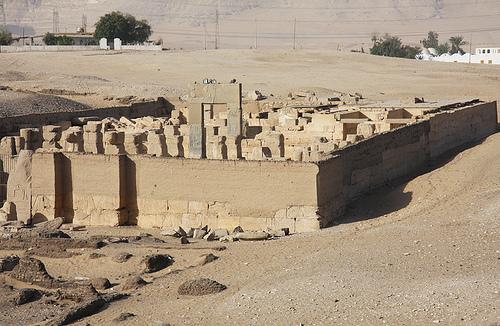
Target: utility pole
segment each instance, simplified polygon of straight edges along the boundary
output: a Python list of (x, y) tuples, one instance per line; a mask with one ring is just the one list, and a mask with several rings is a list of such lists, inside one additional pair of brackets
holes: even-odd
[(471, 63), (472, 51), (472, 32), (470, 35), (469, 50), (469, 64)]
[(0, 13), (2, 16), (2, 24), (5, 28), (6, 25), (6, 21), (5, 6), (4, 0), (0, 0)]
[(293, 27), (293, 50), (297, 49), (296, 48), (296, 23), (297, 21), (295, 17)]
[(22, 44), (24, 47), (25, 43), (25, 38), (24, 40), (25, 36), (25, 30), (23, 26), (22, 29), (22, 42), (23, 42)]
[(219, 11), (217, 7), (215, 15), (215, 49), (217, 50), (219, 47)]
[(81, 29), (82, 27), (82, 32), (85, 33), (87, 32), (87, 17), (84, 13), (82, 16), (82, 24)]
[(207, 31), (206, 24), (204, 21), (203, 25), (204, 29), (204, 50), (207, 50)]
[(53, 11), (53, 33), (58, 33), (59, 31), (59, 14), (57, 10), (55, 8)]
[(258, 47), (258, 30), (257, 19), (255, 19), (255, 44), (254, 46), (256, 50)]

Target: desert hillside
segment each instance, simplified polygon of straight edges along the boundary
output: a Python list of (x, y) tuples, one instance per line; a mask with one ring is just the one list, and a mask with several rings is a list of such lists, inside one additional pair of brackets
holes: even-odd
[(473, 46), (490, 46), (499, 45), (500, 28), (498, 21), (500, 2), (489, 0), (466, 1), (462, 0), (380, 0), (375, 2), (366, 0), (312, 0), (307, 2), (296, 0), (251, 0), (247, 1), (229, 0), (193, 0), (187, 1), (172, 0), (0, 0), (4, 7), (3, 14), (0, 7), (0, 20), (4, 19), (11, 32), (21, 34), (23, 27), (26, 34), (39, 34), (54, 30), (53, 12), (57, 10), (59, 31), (73, 32), (82, 25), (82, 16), (86, 16), (88, 30), (92, 30), (97, 19), (102, 15), (113, 10), (127, 12), (148, 20), (152, 23), (155, 39), (162, 38), (167, 46), (173, 48), (213, 48), (215, 44), (216, 8), (219, 13), (219, 43), (221, 48), (253, 48), (257, 42), (258, 48), (291, 48), (293, 44), (294, 20), (296, 33), (296, 48), (327, 48), (331, 49), (368, 48), (372, 34), (386, 32), (398, 35), (409, 42), (418, 42), (430, 29), (439, 32), (443, 39), (456, 34), (462, 35), (468, 40), (472, 39)]

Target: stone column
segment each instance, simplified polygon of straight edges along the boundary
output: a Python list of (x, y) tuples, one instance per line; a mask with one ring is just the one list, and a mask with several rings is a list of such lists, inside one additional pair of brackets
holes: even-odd
[(71, 127), (66, 130), (62, 132), (61, 142), (62, 148), (63, 146), (63, 151), (68, 152), (84, 152), (84, 146), (83, 131), (82, 127), (75, 126), (77, 127)]
[(125, 153), (124, 142), (124, 132), (112, 131), (106, 131), (104, 134), (104, 142), (105, 144), (104, 153), (108, 155), (112, 155), (123, 154)]
[(148, 132), (147, 137), (147, 152), (150, 156), (151, 155), (159, 157), (163, 157), (166, 156), (167, 152), (167, 148), (165, 139), (165, 135), (162, 133), (162, 129), (153, 129)]
[(203, 105), (199, 103), (190, 104), (189, 111), (189, 158), (201, 159), (206, 157), (206, 144), (204, 123), (203, 114)]
[(102, 127), (102, 123), (97, 121), (89, 121), (84, 127), (84, 136), (83, 134), (84, 142), (84, 151), (87, 153), (100, 154), (104, 154), (103, 138)]
[(31, 150), (35, 150), (42, 147), (42, 136), (38, 128), (24, 128), (20, 130), (20, 137), (25, 140), (24, 141), (24, 148), (22, 149)]
[(16, 150), (16, 146), (14, 137), (5, 137), (1, 139), (0, 144), (0, 154), (11, 155), (15, 155), (17, 154)]
[(143, 132), (136, 132), (134, 133), (125, 133), (125, 139), (124, 144), (126, 153), (135, 155), (136, 154), (146, 154), (147, 152), (147, 148), (145, 144), (144, 144), (146, 140), (146, 134)]
[(44, 139), (42, 147), (45, 149), (60, 149), (62, 148), (59, 142), (60, 142), (61, 137), (62, 129), (60, 126), (52, 125), (47, 125), (42, 127), (43, 139)]

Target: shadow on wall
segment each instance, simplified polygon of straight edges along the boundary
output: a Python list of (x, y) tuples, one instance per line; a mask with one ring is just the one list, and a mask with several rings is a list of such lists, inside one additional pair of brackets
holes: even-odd
[(345, 215), (337, 220), (334, 225), (351, 223), (380, 217), (390, 213), (398, 211), (406, 207), (411, 203), (413, 196), (413, 192), (405, 192), (405, 188), (408, 182), (393, 187), (389, 186), (382, 187), (373, 193), (359, 198), (347, 206)]
[(348, 204), (344, 215), (333, 222), (332, 226), (357, 222), (377, 218), (400, 210), (408, 206), (412, 202), (413, 192), (405, 192), (406, 185), (413, 179), (419, 176), (423, 175), (440, 168), (452, 161), (462, 152), (475, 146), (482, 144), (486, 138), (476, 142), (472, 142), (449, 151), (437, 159), (433, 160), (423, 169), (417, 172), (413, 175), (409, 177), (400, 178), (393, 181), (389, 184), (359, 198)]

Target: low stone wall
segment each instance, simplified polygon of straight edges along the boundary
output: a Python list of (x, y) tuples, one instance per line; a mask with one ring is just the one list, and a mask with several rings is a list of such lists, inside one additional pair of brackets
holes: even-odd
[[(497, 124), (497, 105), (491, 102), (435, 113), (416, 123), (377, 135), (339, 150), (333, 158), (318, 162), (221, 160), (205, 160), (153, 157), (142, 155), (96, 155), (90, 154), (38, 152), (32, 156), (30, 184), (23, 191), (21, 182), (15, 183), (20, 208), (31, 202), (31, 217), (37, 221), (63, 216), (69, 221), (85, 225), (138, 225), (144, 228), (178, 226), (195, 227), (206, 224), (214, 228), (230, 228), (239, 225), (246, 229), (258, 229), (289, 227), (292, 232), (312, 231), (328, 225), (343, 214), (345, 207), (356, 198), (397, 178), (412, 176), (422, 171), (431, 161), (449, 151), (474, 143), (495, 132)], [(30, 216), (17, 217), (22, 220)], [(23, 166), (31, 165), (24, 161)]]
[(11, 133), (17, 133), (20, 129), (28, 126), (33, 127), (40, 127), (44, 125), (56, 124), (62, 121), (68, 121), (80, 117), (98, 117), (102, 119), (109, 117), (113, 117), (118, 119), (123, 116), (129, 118), (137, 118), (145, 116), (166, 116), (173, 109), (173, 105), (163, 98), (159, 98), (157, 101), (151, 102), (138, 103), (127, 106), (104, 108), (88, 110), (68, 112), (53, 112), (36, 114), (36, 113), (25, 115), (8, 117), (0, 119), (0, 138)]
[(99, 46), (75, 46), (77, 45), (70, 46), (66, 46), (50, 45), (52, 46), (44, 45), (22, 46), (14, 46), (0, 46), (0, 53), (8, 53), (31, 52), (65, 52), (88, 51), (95, 51), (100, 50)]
[(428, 119), (367, 139), (338, 151), (338, 155), (326, 161), (319, 162), (318, 189), (318, 198), (319, 214), (324, 225), (331, 223), (334, 219), (342, 215), (345, 208), (352, 200), (369, 191), (379, 187), (394, 179), (411, 176), (417, 174), (433, 160), (446, 153), (466, 145), (474, 143), (495, 132), (497, 124), (497, 107), (496, 102), (491, 102), (432, 114)]
[(121, 48), (121, 50), (125, 50), (142, 51), (162, 51), (163, 49), (161, 45), (122, 45)]
[(83, 225), (138, 225), (146, 228), (175, 226), (182, 225), (188, 227), (203, 225), (229, 229), (243, 224), (247, 229), (278, 228), (287, 227), (296, 232), (319, 229), (319, 222), (316, 215), (316, 177), (318, 170), (317, 164), (288, 162), (258, 161), (201, 160), (149, 157), (145, 156), (105, 155), (36, 152), (33, 156), (32, 171), (32, 214), (38, 220), (49, 220), (62, 215), (67, 221)]

